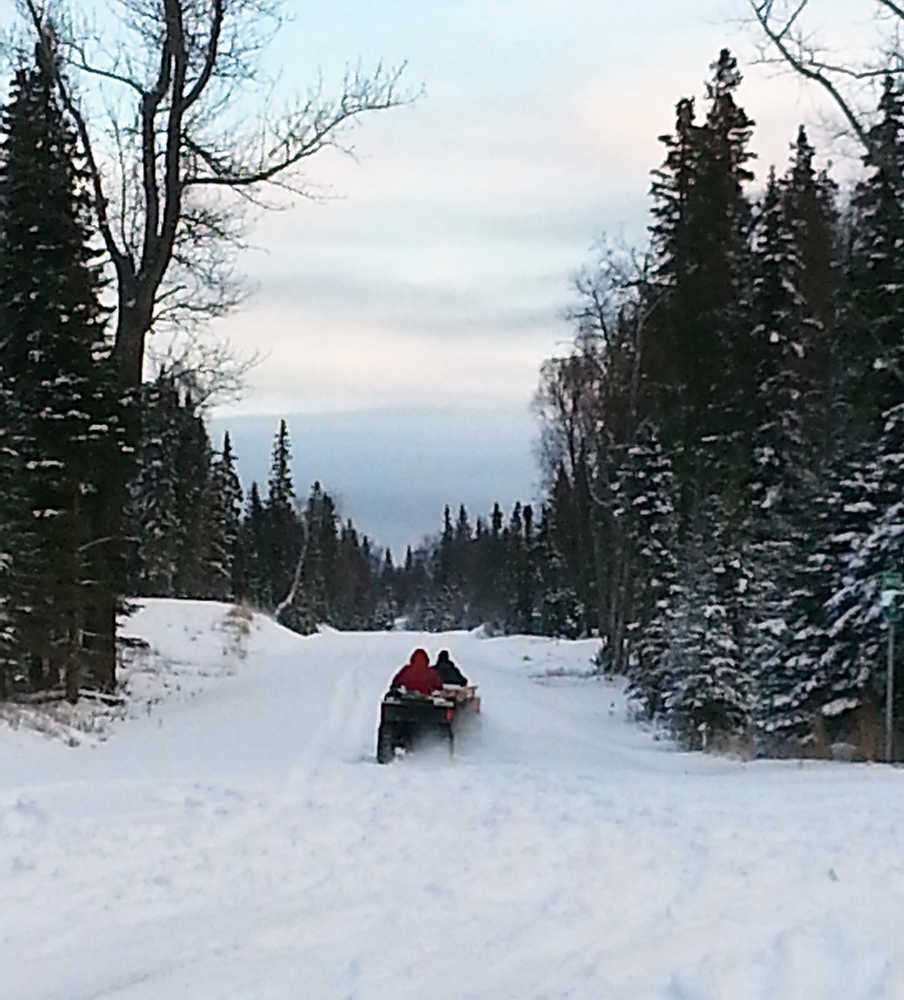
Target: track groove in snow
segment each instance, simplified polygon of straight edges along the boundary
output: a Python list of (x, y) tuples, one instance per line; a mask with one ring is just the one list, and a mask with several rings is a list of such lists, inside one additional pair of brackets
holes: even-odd
[[(0, 962), (3, 1000), (410, 1000), (561, 1000), (899, 1000), (904, 994), (904, 948), (895, 924), (904, 902), (904, 812), (901, 771), (880, 767), (734, 761), (680, 753), (627, 722), (618, 686), (574, 675), (585, 670), (594, 645), (525, 638), (481, 640), (472, 635), (324, 634), (303, 639), (256, 618), (242, 658), (222, 631), (226, 607), (202, 602), (148, 602), (129, 626), (169, 661), (195, 665), (201, 677), (192, 697), (171, 696), (146, 717), (119, 724), (107, 743), (70, 749), (36, 735), (0, 730)], [(482, 689), (484, 712), (457, 740), (454, 760), (439, 742), (384, 768), (372, 761), (378, 702), (387, 680), (415, 646), (446, 648)]]

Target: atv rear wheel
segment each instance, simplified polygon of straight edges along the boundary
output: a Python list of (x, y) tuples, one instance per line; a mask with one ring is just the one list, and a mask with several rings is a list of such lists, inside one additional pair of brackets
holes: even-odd
[(377, 761), (381, 764), (386, 764), (393, 760), (394, 754), (394, 746), (395, 742), (393, 729), (388, 723), (381, 723), (378, 731), (377, 742)]

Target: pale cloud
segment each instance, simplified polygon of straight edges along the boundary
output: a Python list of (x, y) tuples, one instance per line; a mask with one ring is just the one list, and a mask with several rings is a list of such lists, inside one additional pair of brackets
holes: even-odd
[[(591, 246), (603, 230), (644, 241), (650, 169), (662, 160), (658, 135), (671, 129), (675, 102), (685, 94), (699, 94), (725, 32), (693, 19), (687, 9), (667, 45), (645, 40), (644, 57), (634, 66), (617, 49), (617, 31), (608, 37), (602, 51), (618, 54), (583, 76), (565, 73), (558, 88), (543, 80), (518, 77), (508, 90), (480, 94), (473, 83), (456, 99), (443, 87), (439, 97), (370, 121), (359, 137), (368, 154), (360, 164), (331, 154), (312, 165), (311, 182), (340, 189), (344, 197), (320, 205), (303, 201), (284, 213), (262, 217), (253, 240), (270, 251), (248, 260), (261, 289), (249, 308), (223, 325), (235, 342), (269, 349), (271, 355), (254, 376), (253, 392), (242, 408), (273, 411), (288, 401), (312, 410), (379, 405), (403, 395), (455, 407), (486, 404), (494, 396), (506, 405), (526, 407), (534, 390), (541, 360), (560, 349), (569, 332), (561, 317), (571, 298), (570, 275), (592, 257)], [(750, 67), (741, 100), (760, 124), (756, 136), (760, 178), (772, 160), (783, 166), (799, 121), (814, 117), (819, 108), (810, 91)]]
[(464, 320), (441, 333), (415, 317), (378, 320), (345, 309), (343, 316), (269, 306), (256, 309), (248, 315), (256, 335), (241, 342), (268, 353), (253, 376), (256, 394), (228, 412), (335, 411), (388, 405), (403, 399), (416, 406), (441, 406), (457, 410), (500, 407), (526, 410), (536, 373), (551, 344), (544, 316), (530, 313), (497, 318), (495, 324), (506, 331), (506, 337), (487, 337), (486, 326), (476, 327)]

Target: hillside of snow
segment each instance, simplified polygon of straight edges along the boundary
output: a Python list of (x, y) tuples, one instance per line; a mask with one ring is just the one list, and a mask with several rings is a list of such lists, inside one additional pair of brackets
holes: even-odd
[[(81, 718), (60, 718), (64, 739), (0, 723), (0, 993), (4, 1000), (555, 1000), (900, 1000), (904, 995), (904, 939), (896, 922), (904, 904), (904, 772), (885, 766), (741, 761), (680, 752), (630, 721), (619, 686), (586, 675), (594, 644), (521, 637), (484, 639), (473, 634), (337, 633), (300, 637), (261, 617), (240, 621), (226, 604), (145, 600), (125, 629), (143, 640), (126, 665), (127, 703), (96, 731)], [(443, 646), (481, 691), (483, 712), (458, 734), (454, 759), (437, 742), (383, 767), (373, 762), (378, 705), (388, 679), (418, 644), (434, 655)]]

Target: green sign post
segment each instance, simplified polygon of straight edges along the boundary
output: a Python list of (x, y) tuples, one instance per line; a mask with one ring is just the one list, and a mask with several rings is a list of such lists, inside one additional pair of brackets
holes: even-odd
[(880, 596), (880, 602), (888, 627), (886, 706), (885, 733), (885, 759), (890, 764), (893, 759), (893, 737), (894, 659), (895, 625), (901, 615), (901, 601), (904, 584), (901, 573), (893, 571), (883, 572)]
[(887, 622), (894, 622), (900, 620), (902, 591), (904, 591), (904, 580), (901, 573), (895, 572), (885, 572), (882, 576), (882, 582), (880, 596), (880, 603)]

